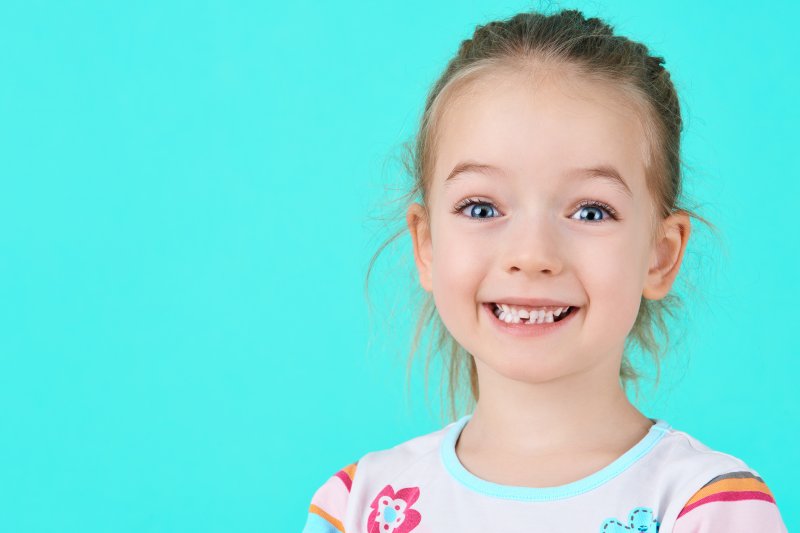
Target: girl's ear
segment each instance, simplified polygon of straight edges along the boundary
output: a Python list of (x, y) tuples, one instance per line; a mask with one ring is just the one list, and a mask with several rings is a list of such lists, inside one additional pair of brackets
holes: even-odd
[(415, 261), (418, 270), (420, 282), (423, 288), (428, 292), (432, 292), (432, 247), (430, 225), (428, 215), (424, 207), (418, 203), (412, 202), (408, 209), (406, 217), (407, 224), (412, 238)]
[(689, 215), (682, 211), (678, 211), (661, 221), (661, 231), (652, 251), (650, 266), (646, 278), (643, 296), (648, 299), (655, 300), (660, 300), (668, 294), (677, 276), (689, 238), (691, 230), (691, 224)]

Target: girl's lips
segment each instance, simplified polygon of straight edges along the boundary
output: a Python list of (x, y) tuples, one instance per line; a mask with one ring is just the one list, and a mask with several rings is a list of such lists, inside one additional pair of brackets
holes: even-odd
[(502, 332), (510, 335), (524, 337), (539, 336), (560, 330), (571, 322), (577, 314), (581, 311), (582, 307), (572, 307), (567, 316), (557, 322), (534, 324), (521, 323), (517, 324), (513, 323), (507, 323), (499, 319), (494, 313), (494, 303), (485, 303), (481, 305), (485, 309), (490, 321)]

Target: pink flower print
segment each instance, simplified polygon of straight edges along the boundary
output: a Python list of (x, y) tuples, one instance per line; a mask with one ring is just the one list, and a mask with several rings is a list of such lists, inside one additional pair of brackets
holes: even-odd
[(367, 518), (367, 533), (408, 533), (421, 522), (421, 514), (411, 507), (419, 497), (420, 491), (418, 487), (403, 488), (395, 492), (390, 485), (386, 485), (373, 500), (370, 506), (372, 510)]

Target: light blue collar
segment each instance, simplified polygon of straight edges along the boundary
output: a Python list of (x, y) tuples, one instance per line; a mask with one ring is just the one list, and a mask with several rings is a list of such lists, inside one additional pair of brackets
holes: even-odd
[(473, 414), (468, 414), (455, 421), (442, 438), (440, 449), (442, 461), (449, 472), (458, 482), (475, 491), (490, 496), (508, 499), (530, 501), (542, 501), (562, 499), (586, 492), (603, 484), (621, 473), (650, 451), (670, 429), (670, 425), (662, 419), (649, 419), (654, 422), (646, 436), (616, 460), (602, 469), (582, 479), (561, 486), (539, 488), (505, 485), (487, 481), (472, 474), (461, 464), (455, 452), (455, 445), (462, 430)]

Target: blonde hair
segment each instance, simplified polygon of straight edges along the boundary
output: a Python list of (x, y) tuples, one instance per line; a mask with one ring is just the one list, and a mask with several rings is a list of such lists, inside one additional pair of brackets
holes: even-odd
[[(437, 123), (446, 104), (465, 85), (492, 70), (511, 67), (518, 71), (535, 61), (542, 64), (571, 68), (581, 76), (615, 85), (636, 104), (647, 137), (646, 172), (647, 188), (657, 209), (653, 227), (655, 239), (659, 219), (681, 211), (715, 229), (706, 219), (682, 204), (680, 138), (683, 126), (677, 92), (661, 57), (652, 56), (645, 45), (614, 34), (611, 26), (597, 18), (585, 18), (580, 11), (569, 9), (548, 15), (534, 11), (520, 13), (508, 18), (477, 26), (471, 38), (462, 41), (457, 52), (428, 93), (419, 128), (413, 139), (404, 144), (403, 166), (412, 179), (410, 187), (399, 200), (405, 205), (417, 199), (426, 209), (437, 137)], [(463, 375), (468, 377), (467, 409), (471, 409), (479, 397), (478, 380), (474, 359), (448, 332), (438, 314), (431, 294), (425, 293), (418, 311), (417, 323), (408, 358), (408, 373), (426, 324), (435, 332), (428, 346), (425, 369), (425, 381), (427, 389), (429, 365), (433, 354), (444, 352), (451, 420), (457, 418), (456, 401), (462, 389)], [(620, 382), (626, 392), (630, 384), (635, 385), (638, 400), (641, 374), (630, 361), (631, 351), (635, 345), (651, 355), (657, 369), (656, 386), (659, 382), (661, 362), (670, 345), (666, 315), (673, 317), (684, 304), (677, 294), (671, 292), (661, 300), (642, 299), (636, 321), (627, 337), (619, 373)], [(385, 248), (408, 229), (404, 226), (382, 243), (370, 259), (363, 289), (369, 302), (369, 278), (377, 258)], [(661, 346), (656, 339), (658, 331), (666, 342)]]

